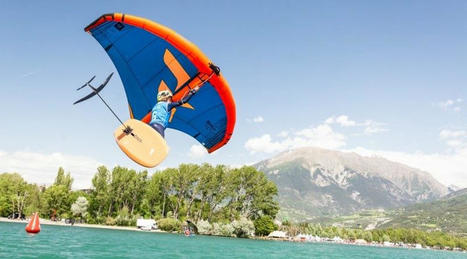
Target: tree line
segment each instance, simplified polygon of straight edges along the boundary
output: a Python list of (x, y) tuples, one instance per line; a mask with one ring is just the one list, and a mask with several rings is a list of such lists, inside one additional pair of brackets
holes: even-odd
[(345, 240), (354, 241), (358, 239), (362, 239), (368, 242), (382, 243), (386, 242), (412, 244), (419, 244), (423, 246), (436, 247), (443, 249), (448, 248), (452, 249), (456, 247), (467, 251), (467, 238), (448, 234), (440, 231), (424, 231), (415, 229), (401, 228), (391, 228), (367, 230), (359, 229), (350, 229), (333, 226), (323, 226), (319, 224), (307, 223), (299, 223), (283, 222), (280, 229), (288, 233), (292, 236), (299, 234), (306, 234), (316, 236), (323, 238), (330, 238), (339, 237)]
[(16, 213), (29, 215), (35, 211), (39, 211), (42, 217), (51, 219), (76, 218), (92, 224), (125, 225), (136, 225), (136, 218), (152, 218), (157, 220), (167, 218), (180, 222), (186, 221), (225, 224), (236, 221), (248, 220), (252, 222), (266, 216), (272, 220), (276, 215), (279, 209), (277, 201), (277, 189), (276, 185), (253, 167), (231, 168), (222, 165), (214, 166), (207, 164), (198, 165), (194, 164), (182, 164), (177, 168), (171, 168), (159, 171), (149, 176), (147, 171), (138, 171), (118, 166), (110, 170), (103, 166), (99, 167), (92, 180), (92, 187), (88, 190), (72, 190), (73, 179), (69, 173), (65, 173), (64, 168), (59, 168), (55, 181), (51, 186), (46, 187), (28, 183), (17, 173), (8, 173), (0, 174), (0, 216), (5, 217)]

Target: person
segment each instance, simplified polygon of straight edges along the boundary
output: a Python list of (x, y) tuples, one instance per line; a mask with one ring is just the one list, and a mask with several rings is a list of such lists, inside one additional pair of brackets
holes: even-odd
[(185, 234), (185, 236), (190, 236), (191, 233), (189, 228), (187, 227), (186, 227), (184, 232)]
[(169, 121), (170, 113), (172, 109), (188, 102), (191, 98), (200, 88), (197, 86), (189, 91), (187, 95), (180, 100), (176, 102), (172, 102), (172, 93), (167, 90), (160, 91), (157, 96), (157, 102), (152, 110), (150, 125), (163, 137), (165, 137), (165, 133), (164, 133)]

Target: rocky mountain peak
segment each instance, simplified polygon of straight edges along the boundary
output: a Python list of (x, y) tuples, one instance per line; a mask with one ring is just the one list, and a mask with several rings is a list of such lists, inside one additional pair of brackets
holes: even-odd
[(448, 193), (448, 188), (437, 181), (428, 173), (402, 164), (390, 161), (381, 157), (366, 157), (350, 152), (343, 152), (311, 147), (306, 147), (280, 153), (276, 156), (258, 163), (254, 167), (266, 173), (271, 180), (275, 181), (279, 189), (279, 199), (283, 207), (290, 207), (293, 211), (313, 215), (353, 212), (361, 209), (382, 208), (389, 208), (408, 205), (415, 202), (436, 199)]

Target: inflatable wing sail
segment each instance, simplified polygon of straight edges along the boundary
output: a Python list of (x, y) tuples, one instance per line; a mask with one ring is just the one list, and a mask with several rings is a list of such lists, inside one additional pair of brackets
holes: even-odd
[(151, 111), (156, 102), (158, 91), (167, 90), (172, 92), (174, 101), (179, 100), (185, 96), (189, 90), (201, 84), (199, 91), (191, 98), (189, 102), (172, 110), (169, 121), (168, 127), (178, 130), (190, 135), (199, 141), (211, 153), (227, 143), (233, 132), (236, 117), (234, 100), (227, 82), (207, 57), (193, 44), (172, 30), (159, 24), (143, 18), (119, 13), (103, 15), (85, 28), (103, 47), (113, 62), (119, 74), (125, 89), (130, 111), (130, 117), (148, 123), (151, 116)]

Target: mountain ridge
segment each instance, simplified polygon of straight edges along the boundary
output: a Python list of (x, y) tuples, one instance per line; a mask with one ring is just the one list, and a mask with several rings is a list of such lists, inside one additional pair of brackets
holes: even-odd
[(417, 169), (379, 157), (366, 157), (350, 152), (336, 151), (312, 147), (306, 147), (283, 152), (269, 159), (261, 161), (253, 166), (262, 171), (279, 187), (279, 202), (283, 211), (288, 213), (288, 217), (299, 217), (303, 219), (321, 216), (340, 215), (366, 209), (384, 209), (402, 207), (418, 202), (438, 199), (448, 193), (448, 188), (440, 183), (427, 172)]

